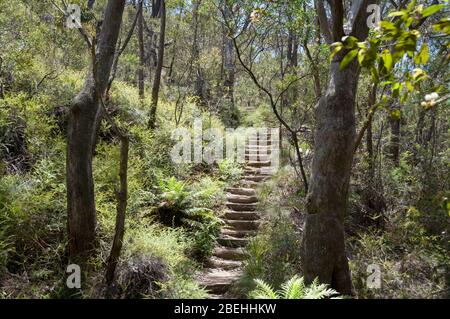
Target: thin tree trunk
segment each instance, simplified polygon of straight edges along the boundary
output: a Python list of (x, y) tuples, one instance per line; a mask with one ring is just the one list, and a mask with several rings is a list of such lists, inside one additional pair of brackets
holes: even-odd
[[(227, 125), (235, 127), (237, 126), (239, 120), (237, 116), (237, 110), (235, 109), (234, 98), (235, 71), (234, 56), (234, 48), (232, 39), (230, 39), (226, 33), (226, 29), (224, 27), (223, 42), (223, 50), (222, 48), (223, 56), (224, 81), (223, 84), (224, 88), (223, 97), (224, 102), (223, 105), (226, 109), (223, 113), (223, 118)], [(228, 18), (230, 15), (229, 8), (225, 4), (224, 9), (224, 13)]]
[[(400, 143), (400, 118), (394, 117), (391, 116), (389, 120), (391, 128), (391, 131), (389, 147), (389, 153), (392, 160), (395, 166), (399, 165)], [(397, 110), (400, 108), (396, 105), (395, 104), (392, 108), (393, 111)]]
[(152, 88), (152, 99), (150, 112), (149, 121), (148, 125), (150, 129), (154, 129), (156, 125), (156, 115), (159, 96), (160, 87), (162, 70), (163, 66), (164, 56), (165, 38), (166, 18), (166, 13), (165, 0), (161, 0), (160, 9), (160, 31), (159, 40), (158, 53), (157, 66), (155, 72), (155, 76)]
[(203, 76), (203, 72), (201, 68), (199, 60), (200, 58), (200, 51), (198, 43), (199, 31), (198, 33), (199, 26), (198, 17), (198, 13), (202, 0), (195, 0), (193, 4), (193, 9), (192, 13), (193, 17), (193, 24), (194, 32), (193, 41), (192, 58), (195, 68), (196, 79), (195, 82), (195, 95), (198, 97), (200, 105), (204, 105), (206, 101), (205, 94), (205, 82)]
[[(95, 84), (93, 77), (93, 66), (92, 64), (83, 88), (74, 99), (69, 111), (68, 123), (67, 162), (66, 168), (67, 172), (67, 199), (68, 221), (69, 252), (71, 259), (87, 257), (95, 246), (96, 216), (94, 193), (94, 184), (92, 172), (92, 156), (96, 138), (96, 129), (100, 122), (102, 113), (97, 96)], [(97, 44), (96, 61), (97, 86), (100, 91), (99, 94), (103, 95), (107, 87), (109, 77), (112, 66), (124, 8), (125, 0), (109, 0), (106, 6), (102, 28), (99, 35)]]
[(128, 162), (129, 142), (127, 137), (123, 136), (121, 139), (120, 162), (120, 169), (119, 173), (120, 179), (120, 189), (116, 192), (117, 202), (117, 209), (115, 230), (115, 234), (109, 258), (108, 257), (106, 276), (105, 276), (107, 285), (113, 283), (115, 270), (119, 259), (123, 243), (125, 227), (125, 218), (126, 214), (128, 190), (127, 179)]
[(144, 34), (144, 25), (143, 18), (144, 20), (143, 5), (143, 1), (139, 2), (140, 7), (140, 11), (138, 19), (138, 35), (139, 57), (138, 81), (139, 96), (141, 100), (143, 100), (145, 96), (144, 85), (144, 69), (145, 57)]

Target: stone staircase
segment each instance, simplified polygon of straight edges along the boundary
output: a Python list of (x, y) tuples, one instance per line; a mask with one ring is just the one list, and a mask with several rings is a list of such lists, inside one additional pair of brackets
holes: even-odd
[(227, 292), (232, 285), (242, 274), (242, 261), (245, 257), (244, 247), (248, 244), (249, 238), (255, 235), (260, 223), (260, 217), (257, 211), (258, 200), (255, 189), (266, 179), (270, 177), (273, 173), (270, 155), (272, 151), (271, 145), (270, 134), (260, 134), (256, 137), (251, 137), (247, 139), (245, 152), (246, 166), (244, 172), (245, 175), (237, 186), (228, 189), (226, 205), (227, 209), (221, 217), (224, 222), (221, 233), (213, 252), (213, 256), (209, 259), (202, 273), (199, 274), (198, 279), (199, 284), (207, 290), (211, 299), (217, 299), (231, 296)]

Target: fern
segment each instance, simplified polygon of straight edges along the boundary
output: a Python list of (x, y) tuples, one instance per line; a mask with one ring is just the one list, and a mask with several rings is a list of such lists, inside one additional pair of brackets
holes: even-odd
[(332, 297), (339, 294), (335, 290), (330, 288), (325, 284), (320, 284), (317, 278), (308, 286), (305, 285), (303, 277), (298, 277), (296, 274), (293, 278), (282, 284), (280, 290), (276, 291), (267, 283), (260, 279), (255, 279), (256, 289), (249, 294), (250, 298), (257, 299), (320, 299)]
[(257, 287), (254, 291), (250, 293), (250, 297), (254, 299), (279, 299), (279, 296), (273, 289), (270, 285), (259, 279), (255, 279), (255, 284), (256, 282)]
[(304, 294), (305, 288), (304, 278), (300, 276), (300, 278), (296, 275), (285, 283), (281, 285), (281, 289), (280, 292), (283, 300), (284, 299), (298, 299)]

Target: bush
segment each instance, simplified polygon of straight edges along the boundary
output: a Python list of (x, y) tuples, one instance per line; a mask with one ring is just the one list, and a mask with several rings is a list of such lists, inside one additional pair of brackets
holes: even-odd
[(254, 279), (259, 278), (267, 282), (272, 286), (278, 288), (286, 280), (300, 271), (300, 237), (295, 231), (292, 221), (289, 216), (280, 216), (273, 217), (262, 226), (257, 236), (250, 241), (247, 247), (248, 258), (245, 260), (244, 275), (240, 285), (244, 291), (254, 288)]
[(338, 294), (334, 289), (328, 288), (328, 285), (319, 283), (317, 277), (308, 287), (305, 283), (303, 277), (299, 277), (296, 275), (281, 285), (281, 290), (276, 291), (268, 284), (262, 280), (256, 279), (256, 289), (249, 294), (250, 298), (257, 299), (320, 299), (332, 297)]

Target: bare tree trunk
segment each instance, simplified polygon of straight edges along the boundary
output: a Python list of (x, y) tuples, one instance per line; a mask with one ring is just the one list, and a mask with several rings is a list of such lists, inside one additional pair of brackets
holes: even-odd
[(166, 13), (165, 0), (161, 0), (160, 7), (160, 31), (159, 38), (158, 55), (157, 66), (155, 72), (155, 76), (152, 88), (152, 99), (150, 111), (149, 121), (148, 125), (150, 129), (154, 129), (156, 125), (156, 114), (158, 102), (161, 79), (164, 57), (165, 38), (166, 20)]
[(144, 37), (144, 25), (143, 18), (144, 20), (143, 6), (143, 2), (142, 0), (139, 4), (140, 6), (140, 10), (138, 18), (138, 37), (139, 55), (139, 59), (138, 80), (139, 96), (141, 100), (143, 100), (145, 96), (144, 87), (144, 62), (145, 58)]
[(195, 94), (198, 98), (201, 105), (204, 105), (206, 101), (205, 92), (205, 82), (203, 77), (203, 73), (199, 63), (200, 55), (200, 51), (198, 43), (198, 37), (199, 31), (198, 33), (199, 26), (198, 17), (198, 13), (202, 0), (195, 0), (193, 3), (193, 9), (192, 13), (193, 17), (193, 24), (194, 32), (193, 41), (192, 58), (194, 65), (196, 77), (195, 84)]
[[(68, 120), (67, 165), (67, 199), (68, 221), (69, 253), (71, 258), (86, 257), (91, 252), (95, 245), (96, 217), (94, 194), (94, 184), (92, 172), (92, 156), (96, 138), (96, 131), (101, 119), (101, 110), (97, 97), (92, 64), (83, 88), (74, 99), (69, 111)], [(106, 89), (113, 61), (124, 8), (125, 0), (109, 0), (106, 6), (102, 28), (98, 38), (96, 55), (97, 65), (96, 69), (99, 93), (103, 95)]]
[(114, 239), (109, 258), (108, 257), (106, 276), (105, 276), (107, 285), (113, 282), (115, 270), (119, 259), (122, 247), (125, 228), (125, 221), (128, 191), (127, 178), (128, 163), (129, 141), (127, 137), (121, 137), (120, 164), (120, 169), (119, 173), (120, 179), (120, 189), (116, 192), (117, 202), (117, 208), (115, 232)]
[[(354, 60), (345, 69), (340, 70), (339, 65), (346, 52), (342, 52), (334, 57), (330, 65), (330, 77), (327, 90), (318, 103), (315, 113), (317, 120), (314, 140), (315, 150), (306, 207), (307, 213), (302, 244), (302, 261), (305, 280), (309, 283), (317, 277), (321, 282), (329, 284), (340, 293), (348, 295), (352, 294), (352, 285), (350, 271), (346, 254), (345, 243), (344, 218), (347, 210), (349, 184), (356, 139), (355, 126), (355, 103), (359, 73), (358, 62)], [(323, 0), (316, 0), (315, 4), (321, 31), (328, 44), (340, 40), (344, 34), (344, 9), (342, 1), (330, 1), (331, 25), (327, 17)], [(353, 18), (351, 35), (362, 41), (368, 36), (367, 16), (367, 5), (375, 2), (375, 0), (361, 0), (354, 3), (352, 7)]]
[(316, 112), (317, 125), (315, 133), (315, 152), (312, 167), (309, 192), (307, 199), (307, 215), (302, 246), (303, 260), (303, 269), (306, 281), (310, 282), (317, 276), (321, 282), (330, 284), (342, 294), (351, 294), (352, 290), (351, 279), (345, 249), (343, 222), (347, 207), (349, 181), (353, 157), (353, 152), (355, 137), (355, 99), (358, 77), (358, 69), (355, 63), (343, 70), (339, 71), (339, 61), (333, 61), (330, 70), (331, 75), (329, 85), (325, 95), (320, 99)]
[[(392, 160), (396, 167), (397, 166), (399, 165), (400, 141), (400, 118), (394, 117), (391, 116), (389, 120), (391, 128), (391, 131), (389, 147), (389, 153)], [(399, 107), (395, 105), (392, 108), (393, 111), (399, 109)]]
[[(235, 68), (234, 59), (234, 47), (232, 39), (227, 35), (226, 28), (223, 28), (223, 47), (222, 52), (224, 80), (223, 85), (224, 89), (223, 96), (223, 106), (226, 110), (222, 110), (223, 118), (224, 122), (228, 125), (235, 127), (238, 125), (239, 120), (237, 112), (234, 101)], [(227, 15), (227, 19), (230, 15), (229, 8), (225, 4), (224, 9), (224, 14)]]

